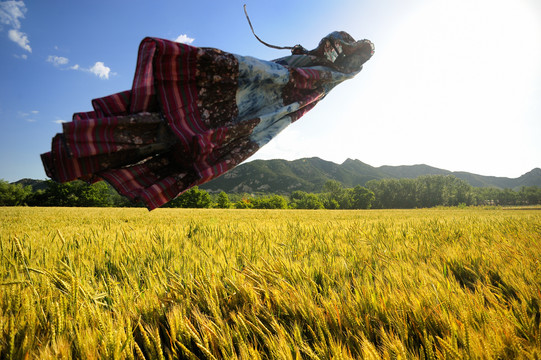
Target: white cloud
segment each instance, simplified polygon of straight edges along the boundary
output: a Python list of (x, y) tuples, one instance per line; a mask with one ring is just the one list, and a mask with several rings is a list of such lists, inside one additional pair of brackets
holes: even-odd
[(46, 61), (51, 63), (57, 67), (63, 69), (63, 70), (68, 69), (72, 70), (92, 73), (102, 79), (109, 79), (110, 76), (118, 74), (111, 71), (110, 67), (106, 66), (103, 62), (97, 61), (92, 67), (88, 68), (81, 67), (78, 63), (69, 67), (65, 66), (69, 63), (69, 59), (59, 56), (50, 55)]
[(92, 73), (98, 76), (102, 79), (109, 79), (110, 72), (111, 70), (109, 67), (105, 66), (103, 62), (97, 62), (88, 70)]
[(35, 110), (31, 110), (33, 111), (27, 112), (19, 111), (18, 114), (19, 118), (23, 119), (24, 121), (32, 123), (32, 122), (36, 122), (37, 120), (31, 117), (39, 114), (39, 111)]
[(49, 57), (48, 55), (47, 62), (48, 62), (52, 63), (55, 67), (56, 66), (66, 65), (69, 61), (70, 60), (64, 57), (51, 55)]
[(12, 55), (16, 58), (19, 59), (21, 59), (25, 60), (29, 57), (25, 54), (19, 55), (14, 54), (16, 55)]
[(188, 37), (186, 34), (181, 34), (173, 41), (186, 44), (191, 44), (196, 39)]
[[(11, 28), (8, 33), (9, 39), (18, 44), (22, 48), (28, 52), (32, 52), (27, 34), (21, 31), (21, 24), (20, 19), (22, 19), (27, 10), (23, 1), (4, 1), (0, 3), (0, 24), (8, 25)], [(2, 30), (1, 26), (0, 30)]]
[(59, 119), (55, 120), (52, 122), (59, 124), (66, 123), (67, 121)]
[(15, 29), (20, 29), (21, 25), (19, 19), (23, 17), (27, 10), (25, 5), (23, 1), (4, 1), (0, 3), (0, 24), (10, 25), (9, 26)]
[(8, 37), (13, 41), (19, 45), (21, 47), (29, 52), (33, 52), (29, 44), (29, 40), (27, 35), (17, 29), (10, 29), (8, 33)]

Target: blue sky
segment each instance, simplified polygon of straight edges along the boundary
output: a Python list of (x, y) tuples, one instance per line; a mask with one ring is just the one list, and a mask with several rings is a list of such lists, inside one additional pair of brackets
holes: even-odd
[(485, 175), (517, 177), (541, 164), (541, 3), (537, 0), (413, 0), (259, 1), (99, 0), (87, 1), (49, 0), (0, 1), (0, 179), (15, 181), (22, 178), (46, 179), (39, 156), (50, 149), (51, 138), (61, 130), (61, 121), (70, 121), (73, 113), (91, 110), (91, 99), (130, 89), (139, 42), (146, 36), (185, 40), (195, 46), (215, 47), (234, 53), (268, 59), (284, 56), (287, 52), (266, 48), (254, 39), (241, 8), (245, 2), (257, 34), (267, 42), (279, 45), (301, 44), (307, 48), (314, 48), (321, 37), (335, 30), (345, 30), (357, 39), (367, 38), (375, 43), (376, 53), (356, 78), (340, 85), (309, 113), (282, 133), (253, 157), (263, 159), (281, 158), (289, 160), (314, 156), (339, 163), (348, 158), (358, 159), (373, 166), (425, 164), (454, 171), (467, 171)]

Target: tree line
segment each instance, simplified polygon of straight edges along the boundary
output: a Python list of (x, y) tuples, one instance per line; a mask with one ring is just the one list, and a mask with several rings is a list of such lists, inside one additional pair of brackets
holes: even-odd
[(366, 182), (366, 187), (376, 194), (373, 208), (425, 208), (439, 206), (470, 206), (493, 205), (502, 206), (535, 205), (541, 204), (541, 188), (536, 186), (522, 187), (518, 192), (510, 189), (501, 189), (490, 187), (473, 187), (463, 180), (451, 175), (429, 175), (411, 179), (386, 179)]
[[(287, 196), (275, 194), (227, 194), (223, 192), (212, 194), (197, 187), (191, 188), (170, 202), (164, 207), (193, 208), (278, 209), (358, 209), (423, 208), (439, 206), (461, 206), (484, 205), (514, 206), (519, 205), (541, 205), (541, 188), (536, 186), (523, 187), (518, 191), (494, 188), (474, 188), (465, 181), (450, 175), (428, 175), (412, 179), (386, 179), (369, 181), (364, 187), (345, 188), (339, 181), (331, 180), (325, 183), (321, 193), (309, 193), (302, 191), (295, 191)], [(0, 206), (56, 206), (79, 207), (135, 207), (144, 205), (131, 203), (105, 182), (90, 184), (80, 181), (62, 184), (46, 180), (44, 189), (35, 191), (30, 186), (14, 185), (0, 179)]]

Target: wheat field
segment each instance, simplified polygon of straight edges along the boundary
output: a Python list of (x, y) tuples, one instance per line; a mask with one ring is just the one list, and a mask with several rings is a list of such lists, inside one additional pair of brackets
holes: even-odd
[(150, 212), (140, 209), (90, 208), (0, 208), (0, 359), (514, 359), (537, 359), (541, 357), (541, 210), (457, 209), (343, 211), (176, 209), (160, 209)]

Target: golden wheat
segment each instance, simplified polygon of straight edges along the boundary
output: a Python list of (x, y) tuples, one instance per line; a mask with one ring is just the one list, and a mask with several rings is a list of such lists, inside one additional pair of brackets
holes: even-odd
[(534, 210), (439, 209), (398, 211), (205, 210), (169, 209), (153, 210), (100, 208), (96, 209), (22, 208), (0, 208), (0, 358), (193, 359), (358, 359), (539, 358), (541, 339), (541, 212)]

